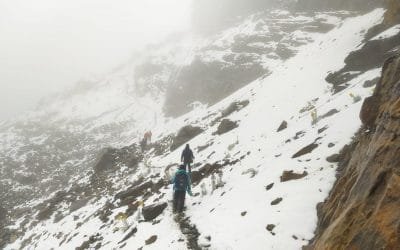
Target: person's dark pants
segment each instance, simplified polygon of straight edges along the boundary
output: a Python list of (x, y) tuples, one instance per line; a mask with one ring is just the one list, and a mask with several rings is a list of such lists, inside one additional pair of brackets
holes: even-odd
[(185, 199), (186, 191), (176, 190), (174, 192), (173, 207), (173, 211), (181, 213), (183, 211)]
[(188, 171), (189, 175), (191, 172), (191, 162), (188, 162), (184, 161), (185, 170)]

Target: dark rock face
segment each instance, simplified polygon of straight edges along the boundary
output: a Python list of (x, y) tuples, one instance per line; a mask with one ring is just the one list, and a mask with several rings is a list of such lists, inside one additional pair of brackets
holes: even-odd
[(385, 13), (384, 24), (387, 26), (389, 26), (400, 23), (400, 2), (397, 0), (386, 0), (387, 12)]
[[(339, 177), (330, 195), (324, 204), (318, 206), (319, 221), (315, 239), (307, 249), (397, 249), (400, 245), (400, 209), (400, 118), (400, 57), (392, 57), (386, 62), (382, 73), (382, 77), (375, 90), (373, 96), (376, 113), (369, 119), (364, 119), (364, 125), (373, 126), (374, 129), (369, 132), (364, 132), (365, 126), (357, 136), (353, 146), (347, 147), (339, 166)], [(367, 109), (370, 105), (366, 104), (362, 109)]]
[(279, 132), (287, 128), (288, 124), (286, 121), (283, 121), (280, 125), (277, 130), (277, 132)]
[(142, 211), (143, 216), (145, 220), (146, 221), (150, 221), (158, 217), (165, 209), (167, 207), (167, 203), (163, 203), (159, 204), (156, 204), (144, 207)]
[(171, 147), (170, 146), (171, 151), (173, 151), (185, 143), (189, 141), (193, 138), (200, 134), (204, 131), (203, 129), (199, 127), (196, 127), (189, 125), (180, 129), (178, 133), (173, 139), (173, 141)]
[(217, 131), (213, 134), (217, 135), (221, 135), (230, 131), (238, 127), (238, 126), (237, 122), (232, 121), (228, 119), (223, 119), (217, 129)]
[(301, 179), (307, 176), (309, 174), (305, 171), (301, 174), (296, 173), (295, 174), (293, 170), (290, 171), (284, 171), (281, 177), (280, 176), (280, 181), (283, 182), (288, 182), (286, 181)]

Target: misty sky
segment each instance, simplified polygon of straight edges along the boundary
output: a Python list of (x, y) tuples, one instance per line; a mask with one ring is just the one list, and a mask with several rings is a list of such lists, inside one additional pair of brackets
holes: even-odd
[(190, 6), (191, 0), (34, 0), (0, 0), (0, 120), (4, 120), (34, 107), (36, 102), (43, 96), (70, 86), (86, 75), (106, 73), (114, 67), (128, 59), (132, 52), (147, 43), (159, 40), (171, 33), (187, 29), (189, 24)]

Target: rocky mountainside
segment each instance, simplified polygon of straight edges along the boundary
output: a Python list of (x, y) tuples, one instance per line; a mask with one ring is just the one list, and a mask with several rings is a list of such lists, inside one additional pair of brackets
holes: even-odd
[(363, 125), (352, 143), (344, 148), (338, 157), (339, 163), (338, 179), (327, 201), (319, 207), (320, 220), (318, 226), (317, 235), (312, 245), (312, 249), (397, 249), (400, 245), (400, 210), (400, 157), (400, 118), (400, 57), (396, 56), (387, 60), (383, 68), (381, 77), (372, 96), (365, 99), (360, 115)]
[[(336, 224), (348, 210), (341, 210), (332, 199), (342, 199), (347, 208), (359, 200), (361, 205), (354, 210), (355, 227), (341, 233), (360, 232), (360, 228), (371, 230), (376, 246), (390, 246), (393, 232), (390, 222), (395, 216), (396, 197), (391, 192), (396, 175), (396, 169), (374, 172), (381, 158), (362, 157), (369, 141), (376, 142), (376, 152), (394, 156), (396, 138), (384, 132), (395, 128), (396, 90), (389, 97), (390, 84), (395, 88), (395, 70), (398, 59), (394, 59), (384, 67), (384, 78), (379, 78), (383, 61), (399, 51), (400, 27), (396, 22), (397, 14), (379, 8), (368, 12), (331, 11), (309, 14), (275, 9), (250, 15), (239, 23), (214, 35), (199, 39), (184, 37), (149, 47), (148, 54), (137, 54), (133, 59), (102, 78), (84, 81), (74, 89), (46, 102), (36, 111), (1, 125), (1, 206), (0, 247), (8, 249), (299, 249), (314, 239), (313, 248), (320, 249), (335, 243)], [(171, 195), (170, 178), (178, 164), (182, 146), (189, 142), (195, 151), (196, 159), (192, 175), (194, 197), (188, 198), (185, 214), (174, 216), (170, 208)], [(347, 177), (337, 182), (362, 189), (371, 184), (373, 204), (363, 204), (363, 193), (355, 193), (351, 197), (336, 184), (325, 205), (319, 205), (319, 215), (315, 207), (327, 198), (335, 182), (338, 160), (340, 173)], [(365, 126), (355, 142), (337, 154), (352, 138), (362, 125), (357, 116), (363, 99), (368, 97), (362, 110), (373, 110), (377, 116), (361, 115)], [(137, 144), (147, 128), (153, 131), (153, 141), (143, 152)], [(377, 205), (387, 205), (388, 213), (382, 213), (385, 230), (377, 232), (380, 225), (372, 223), (381, 211)], [(370, 223), (363, 224), (364, 208), (372, 211)], [(360, 172), (359, 161), (371, 166), (371, 172)], [(349, 243), (351, 234), (349, 238), (336, 242), (350, 247), (359, 245)], [(365, 175), (368, 180), (359, 183), (351, 177)], [(360, 150), (351, 160), (348, 152)], [(366, 239), (365, 234), (353, 239)]]
[(298, 0), (295, 5), (295, 8), (299, 10), (322, 10), (320, 9), (329, 10), (360, 10), (367, 11), (379, 7), (384, 7), (385, 3), (385, 0)]
[(179, 116), (197, 107), (214, 104), (256, 79), (269, 75), (275, 66), (294, 56), (301, 46), (313, 42), (316, 37), (333, 29), (338, 22), (356, 13), (334, 14), (319, 13), (313, 17), (279, 10), (252, 15), (241, 23), (211, 37), (198, 39), (181, 37), (179, 42), (173, 40), (157, 45), (149, 46), (148, 53), (135, 55), (131, 61), (124, 64), (109, 74), (102, 77), (81, 81), (72, 89), (43, 102), (36, 111), (8, 122), (0, 126), (0, 163), (4, 166), (0, 171), (3, 177), (0, 181), (2, 206), (9, 210), (31, 199), (35, 199), (64, 187), (86, 175), (96, 161), (97, 156), (104, 147), (122, 147), (139, 141), (144, 131), (156, 128), (167, 121), (170, 116)]

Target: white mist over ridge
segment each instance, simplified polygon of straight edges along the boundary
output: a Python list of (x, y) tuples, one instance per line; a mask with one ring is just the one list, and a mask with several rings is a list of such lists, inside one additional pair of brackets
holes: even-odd
[(65, 87), (75, 83), (80, 79), (90, 74), (100, 74), (105, 72), (131, 57), (133, 51), (142, 49), (144, 45), (160, 41), (170, 34), (186, 30), (190, 21), (190, 7), (191, 1), (173, 0), (120, 1), (116, 2), (107, 0), (65, 1), (52, 1), (48, 0), (34, 1), (21, 0), (13, 1), (0, 0), (0, 86), (1, 92), (0, 119), (3, 120), (19, 114), (20, 112), (33, 108), (40, 98), (53, 92), (62, 91)]

